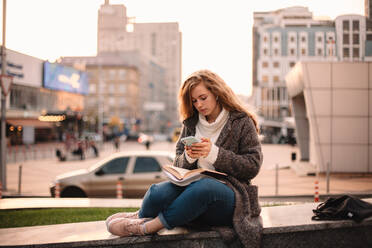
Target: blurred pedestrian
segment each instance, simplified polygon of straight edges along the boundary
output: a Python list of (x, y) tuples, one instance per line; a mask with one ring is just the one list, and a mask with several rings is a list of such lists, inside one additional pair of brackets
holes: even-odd
[(115, 136), (113, 139), (114, 146), (117, 152), (118, 151), (120, 150), (120, 137), (119, 136)]
[(151, 144), (150, 140), (148, 140), (145, 142), (146, 150), (150, 150), (150, 146)]
[(94, 140), (91, 140), (90, 142), (90, 146), (91, 146), (95, 155), (95, 157), (99, 157), (99, 152)]

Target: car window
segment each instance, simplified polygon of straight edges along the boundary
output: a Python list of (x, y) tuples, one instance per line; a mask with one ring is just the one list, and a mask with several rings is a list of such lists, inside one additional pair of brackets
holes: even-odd
[(155, 158), (151, 157), (137, 157), (134, 168), (133, 173), (140, 173), (153, 172), (157, 172), (161, 171), (161, 168), (159, 164)]
[(101, 170), (105, 173), (103, 174), (120, 174), (125, 173), (129, 159), (129, 157), (122, 157), (120, 158), (116, 158), (108, 162), (103, 166)]

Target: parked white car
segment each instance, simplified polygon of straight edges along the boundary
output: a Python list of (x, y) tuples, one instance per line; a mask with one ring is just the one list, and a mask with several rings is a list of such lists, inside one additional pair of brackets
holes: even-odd
[(130, 151), (126, 152), (118, 152), (106, 158), (87, 169), (73, 171), (57, 176), (50, 186), (51, 197), (55, 197), (56, 184), (59, 183), (60, 193), (60, 197), (116, 197), (116, 187), (119, 180), (122, 184), (124, 198), (139, 198), (143, 197), (147, 190), (153, 183), (157, 183), (166, 180), (166, 176), (162, 172), (161, 165), (167, 165), (172, 164), (174, 157), (173, 153), (161, 151)]

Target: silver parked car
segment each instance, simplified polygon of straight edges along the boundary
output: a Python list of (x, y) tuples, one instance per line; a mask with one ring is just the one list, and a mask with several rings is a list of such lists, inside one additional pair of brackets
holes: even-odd
[(158, 151), (129, 151), (127, 152), (118, 152), (106, 158), (87, 169), (78, 170), (70, 172), (57, 176), (50, 186), (51, 197), (55, 197), (56, 183), (59, 183), (60, 193), (60, 197), (116, 197), (116, 190), (117, 182), (121, 180), (124, 198), (138, 198), (143, 197), (148, 188), (154, 183), (165, 181), (166, 178), (161, 169), (161, 165), (167, 165), (172, 164), (174, 158), (174, 154), (168, 152)]

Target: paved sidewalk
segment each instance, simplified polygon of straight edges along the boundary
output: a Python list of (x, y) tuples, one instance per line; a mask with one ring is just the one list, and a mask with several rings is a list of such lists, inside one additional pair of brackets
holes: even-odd
[[(327, 192), (327, 183), (325, 175), (315, 176), (307, 176), (304, 168), (312, 167), (306, 163), (298, 161), (291, 162), (291, 152), (298, 152), (298, 147), (293, 147), (285, 145), (269, 145), (265, 144), (262, 146), (264, 157), (262, 168), (257, 177), (252, 180), (252, 183), (258, 185), (259, 189), (259, 196), (276, 196), (276, 192), (280, 196), (285, 196), (314, 195), (315, 191), (315, 182), (319, 181), (319, 195), (332, 194), (362, 194), (360, 195), (372, 194), (372, 174), (332, 174), (330, 178), (329, 192)], [(55, 158), (24, 162), (22, 165), (23, 176), (22, 177), (22, 196), (39, 196), (46, 197), (50, 196), (48, 184), (59, 174), (74, 170), (87, 168), (96, 162), (102, 159), (113, 152), (113, 146), (107, 146), (107, 150), (102, 150), (100, 158), (93, 158), (82, 161), (76, 161), (58, 162)], [(3, 195), (10, 195), (17, 196), (19, 163), (15, 163), (7, 165), (8, 185), (9, 192), (3, 192)], [(163, 150), (174, 151), (174, 144), (167, 142), (156, 142), (151, 148), (155, 150)], [(135, 142), (126, 142), (121, 147), (122, 150), (126, 150), (145, 149), (145, 147)], [(278, 165), (278, 188), (276, 188), (276, 165)]]

